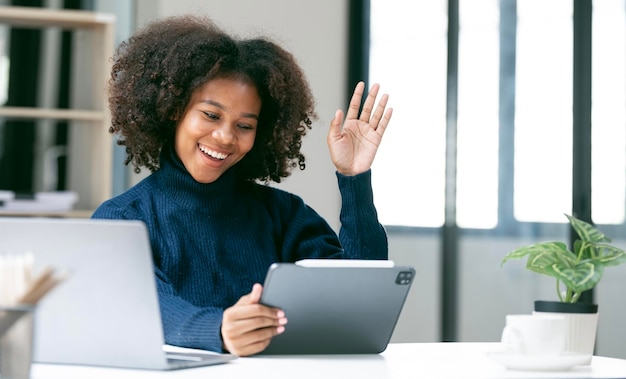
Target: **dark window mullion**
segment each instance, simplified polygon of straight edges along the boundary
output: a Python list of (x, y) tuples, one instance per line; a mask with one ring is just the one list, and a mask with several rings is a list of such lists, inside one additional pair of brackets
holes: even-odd
[(459, 40), (459, 0), (448, 0), (448, 38), (447, 87), (446, 129), (445, 196), (445, 218), (442, 235), (441, 283), (442, 287), (441, 312), (442, 317), (441, 332), (441, 340), (445, 342), (453, 342), (457, 340), (458, 318), (458, 247), (459, 243), (458, 228), (456, 221), (457, 130), (458, 108), (458, 62)]
[[(350, 0), (349, 5), (349, 29), (347, 45), (348, 45), (348, 69), (347, 76), (346, 95), (344, 98), (349, 99), (352, 94), (355, 85), (360, 81), (366, 81), (366, 93), (368, 89), (370, 50), (370, 0)], [(366, 96), (363, 96), (362, 103), (364, 102)]]
[[(573, 0), (573, 19), (573, 150), (572, 172), (573, 176), (572, 189), (572, 211), (575, 216), (591, 224), (591, 147), (592, 143), (591, 138), (592, 133), (591, 116), (592, 76), (592, 0)], [(593, 303), (593, 291), (584, 292), (579, 301), (589, 303)], [(576, 239), (575, 233), (570, 228), (570, 242)]]

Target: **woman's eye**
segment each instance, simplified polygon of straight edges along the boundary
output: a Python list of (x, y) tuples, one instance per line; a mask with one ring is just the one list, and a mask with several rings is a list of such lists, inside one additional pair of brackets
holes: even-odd
[(203, 112), (207, 118), (211, 119), (212, 120), (218, 120), (219, 118), (219, 116), (213, 113), (207, 112)]
[(250, 125), (246, 124), (238, 124), (238, 127), (244, 129), (248, 130), (252, 130), (255, 128)]

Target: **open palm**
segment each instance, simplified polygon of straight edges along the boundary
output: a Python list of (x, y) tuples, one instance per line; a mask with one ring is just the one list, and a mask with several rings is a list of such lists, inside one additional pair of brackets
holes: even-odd
[(350, 176), (359, 174), (369, 170), (373, 161), (392, 114), (392, 108), (385, 110), (389, 95), (383, 94), (375, 108), (374, 108), (380, 85), (376, 83), (372, 86), (361, 110), (360, 106), (365, 86), (363, 82), (359, 82), (356, 86), (344, 122), (342, 111), (338, 109), (332, 121), (327, 139), (331, 158), (339, 173)]

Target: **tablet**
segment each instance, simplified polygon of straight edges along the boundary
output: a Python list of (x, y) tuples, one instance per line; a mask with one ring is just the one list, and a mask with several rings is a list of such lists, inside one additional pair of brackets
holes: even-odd
[(415, 275), (414, 268), (407, 266), (395, 266), (392, 261), (354, 260), (325, 260), (318, 259), (300, 261), (296, 263), (275, 263), (269, 269), (265, 280), (261, 303), (284, 310), (288, 321), (283, 333), (274, 337), (268, 347), (261, 354), (378, 354), (385, 350), (389, 342)]

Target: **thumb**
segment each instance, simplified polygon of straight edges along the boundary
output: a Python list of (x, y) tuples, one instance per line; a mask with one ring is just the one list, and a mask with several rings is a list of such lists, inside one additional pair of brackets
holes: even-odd
[(331, 120), (330, 125), (328, 137), (329, 142), (337, 138), (341, 133), (341, 127), (343, 120), (343, 113), (342, 111), (338, 109), (335, 114), (334, 118)]
[(248, 295), (250, 296), (249, 300), (249, 304), (254, 304), (259, 303), (263, 289), (262, 285), (256, 282), (253, 286), (251, 293)]
[(246, 305), (259, 303), (261, 296), (263, 288), (261, 284), (257, 283), (255, 283), (252, 288), (251, 292), (243, 296), (238, 300), (237, 305)]

